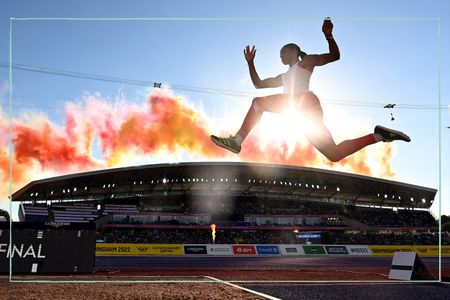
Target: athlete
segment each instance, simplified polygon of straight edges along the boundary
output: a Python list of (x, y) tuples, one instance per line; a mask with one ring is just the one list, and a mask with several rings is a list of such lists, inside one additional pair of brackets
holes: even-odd
[(241, 127), (236, 135), (224, 138), (211, 135), (211, 140), (217, 145), (238, 154), (241, 150), (241, 145), (252, 129), (259, 121), (265, 111), (269, 112), (278, 113), (294, 108), (301, 113), (305, 135), (309, 142), (332, 162), (337, 162), (367, 146), (381, 141), (388, 142), (399, 140), (410, 142), (410, 137), (404, 133), (378, 125), (374, 128), (374, 132), (358, 138), (344, 141), (336, 144), (330, 132), (323, 122), (323, 113), (320, 102), (317, 96), (309, 90), (309, 81), (315, 67), (324, 65), (339, 60), (340, 52), (332, 33), (333, 27), (332, 21), (328, 17), (323, 24), (322, 29), (329, 46), (329, 53), (309, 55), (302, 51), (298, 45), (291, 43), (282, 47), (280, 51), (281, 62), (285, 65), (289, 65), (288, 71), (275, 77), (261, 80), (255, 69), (254, 60), (256, 52), (255, 47), (245, 46), (244, 55), (248, 65), (250, 76), (255, 88), (272, 88), (284, 86), (284, 93), (254, 98)]

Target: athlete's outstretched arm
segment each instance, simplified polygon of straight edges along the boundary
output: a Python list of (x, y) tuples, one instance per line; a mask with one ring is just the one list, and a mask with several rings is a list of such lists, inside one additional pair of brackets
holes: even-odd
[(313, 66), (321, 66), (326, 64), (340, 59), (340, 52), (337, 44), (334, 38), (332, 33), (333, 25), (330, 19), (325, 19), (322, 27), (322, 31), (327, 39), (329, 46), (329, 53), (322, 54), (318, 55), (307, 55), (306, 58), (308, 61), (307, 63)]
[(261, 88), (273, 88), (282, 86), (282, 82), (281, 75), (276, 76), (278, 77), (273, 78), (269, 78), (262, 80), (260, 78), (256, 71), (256, 69), (254, 65), (254, 59), (256, 52), (255, 46), (253, 46), (250, 50), (250, 46), (247, 45), (245, 49), (244, 50), (244, 55), (248, 65), (249, 69), (250, 76), (254, 86), (258, 89)]

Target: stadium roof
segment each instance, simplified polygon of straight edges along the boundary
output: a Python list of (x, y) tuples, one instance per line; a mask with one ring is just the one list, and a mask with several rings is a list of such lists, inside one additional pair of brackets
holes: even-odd
[(33, 181), (14, 193), (12, 197), (12, 201), (59, 201), (115, 199), (126, 199), (132, 197), (160, 195), (181, 195), (185, 194), (200, 195), (227, 195), (251, 195), (276, 199), (295, 199), (365, 205), (400, 207), (429, 208), (434, 200), (437, 190), (430, 188), (355, 174), (312, 168), (265, 164), (226, 162), (197, 162), (193, 163), (159, 164), (108, 169), (67, 175)]

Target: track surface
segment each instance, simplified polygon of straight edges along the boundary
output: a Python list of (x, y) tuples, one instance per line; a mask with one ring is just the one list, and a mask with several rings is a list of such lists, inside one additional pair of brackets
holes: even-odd
[[(59, 299), (167, 299), (267, 299), (263, 294), (256, 295), (240, 289), (242, 287), (272, 296), (268, 299), (326, 299), (365, 299), (409, 299), (449, 299), (450, 285), (443, 283), (411, 283), (387, 281), (387, 275), (392, 261), (392, 257), (228, 257), (160, 257), (154, 256), (138, 257), (129, 257), (105, 256), (96, 258), (96, 270), (95, 274), (59, 275), (29, 275), (15, 276), (14, 280), (56, 280), (51, 283), (8, 283), (6, 275), (0, 279), (0, 299), (39, 299), (46, 298), (50, 295)], [(438, 266), (438, 258), (422, 258), (426, 265), (435, 272)], [(442, 258), (442, 274), (450, 275), (450, 258)], [(58, 283), (65, 280), (73, 280), (76, 282)], [(97, 283), (82, 283), (83, 280)], [(331, 280), (342, 280), (337, 283)], [(367, 282), (357, 282), (363, 280)]]
[[(200, 257), (154, 256), (98, 256), (96, 259), (96, 268), (139, 268), (143, 269), (148, 268), (195, 269), (204, 268), (227, 269), (278, 269), (319, 268), (390, 268), (393, 257), (360, 257), (356, 256), (350, 257), (286, 257), (279, 256), (265, 257), (218, 257), (204, 256)], [(429, 268), (439, 268), (439, 262), (437, 257), (423, 257), (422, 259)], [(450, 257), (442, 258), (441, 264), (442, 268), (450, 268)]]
[(430, 284), (397, 283), (399, 284), (337, 284), (291, 285), (286, 287), (272, 286), (244, 285), (244, 287), (273, 296), (280, 299), (289, 300), (313, 299), (318, 300), (322, 299), (327, 300), (361, 299), (368, 300), (373, 299), (420, 300), (437, 300), (450, 298), (450, 286), (442, 283)]
[[(326, 300), (335, 299), (397, 299), (401, 300), (422, 299), (450, 299), (450, 285), (443, 283), (409, 283), (386, 281), (392, 261), (392, 257), (345, 257), (341, 256), (327, 257), (284, 257), (280, 256), (264, 257), (160, 257), (153, 256), (141, 257), (97, 257), (96, 262), (97, 268), (102, 269), (114, 268), (124, 270), (136, 270), (136, 274), (142, 274), (142, 270), (152, 270), (156, 273), (169, 274), (206, 274), (279, 299), (322, 299)], [(438, 277), (439, 257), (421, 257), (425, 264)], [(446, 257), (441, 259), (442, 276), (450, 276), (450, 258)], [(324, 280), (327, 282), (308, 283), (307, 280)], [(349, 281), (345, 283), (332, 283), (333, 280)], [(365, 280), (370, 282), (357, 283), (357, 280)]]

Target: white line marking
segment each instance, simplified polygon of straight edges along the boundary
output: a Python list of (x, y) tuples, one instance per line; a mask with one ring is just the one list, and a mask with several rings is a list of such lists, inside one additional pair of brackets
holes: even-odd
[(276, 300), (283, 300), (266, 294), (249, 289), (224, 281), (214, 277), (208, 276), (205, 275), (204, 277), (217, 281), (217, 282), (225, 284), (235, 288), (240, 289), (253, 294), (263, 297), (267, 299)]

